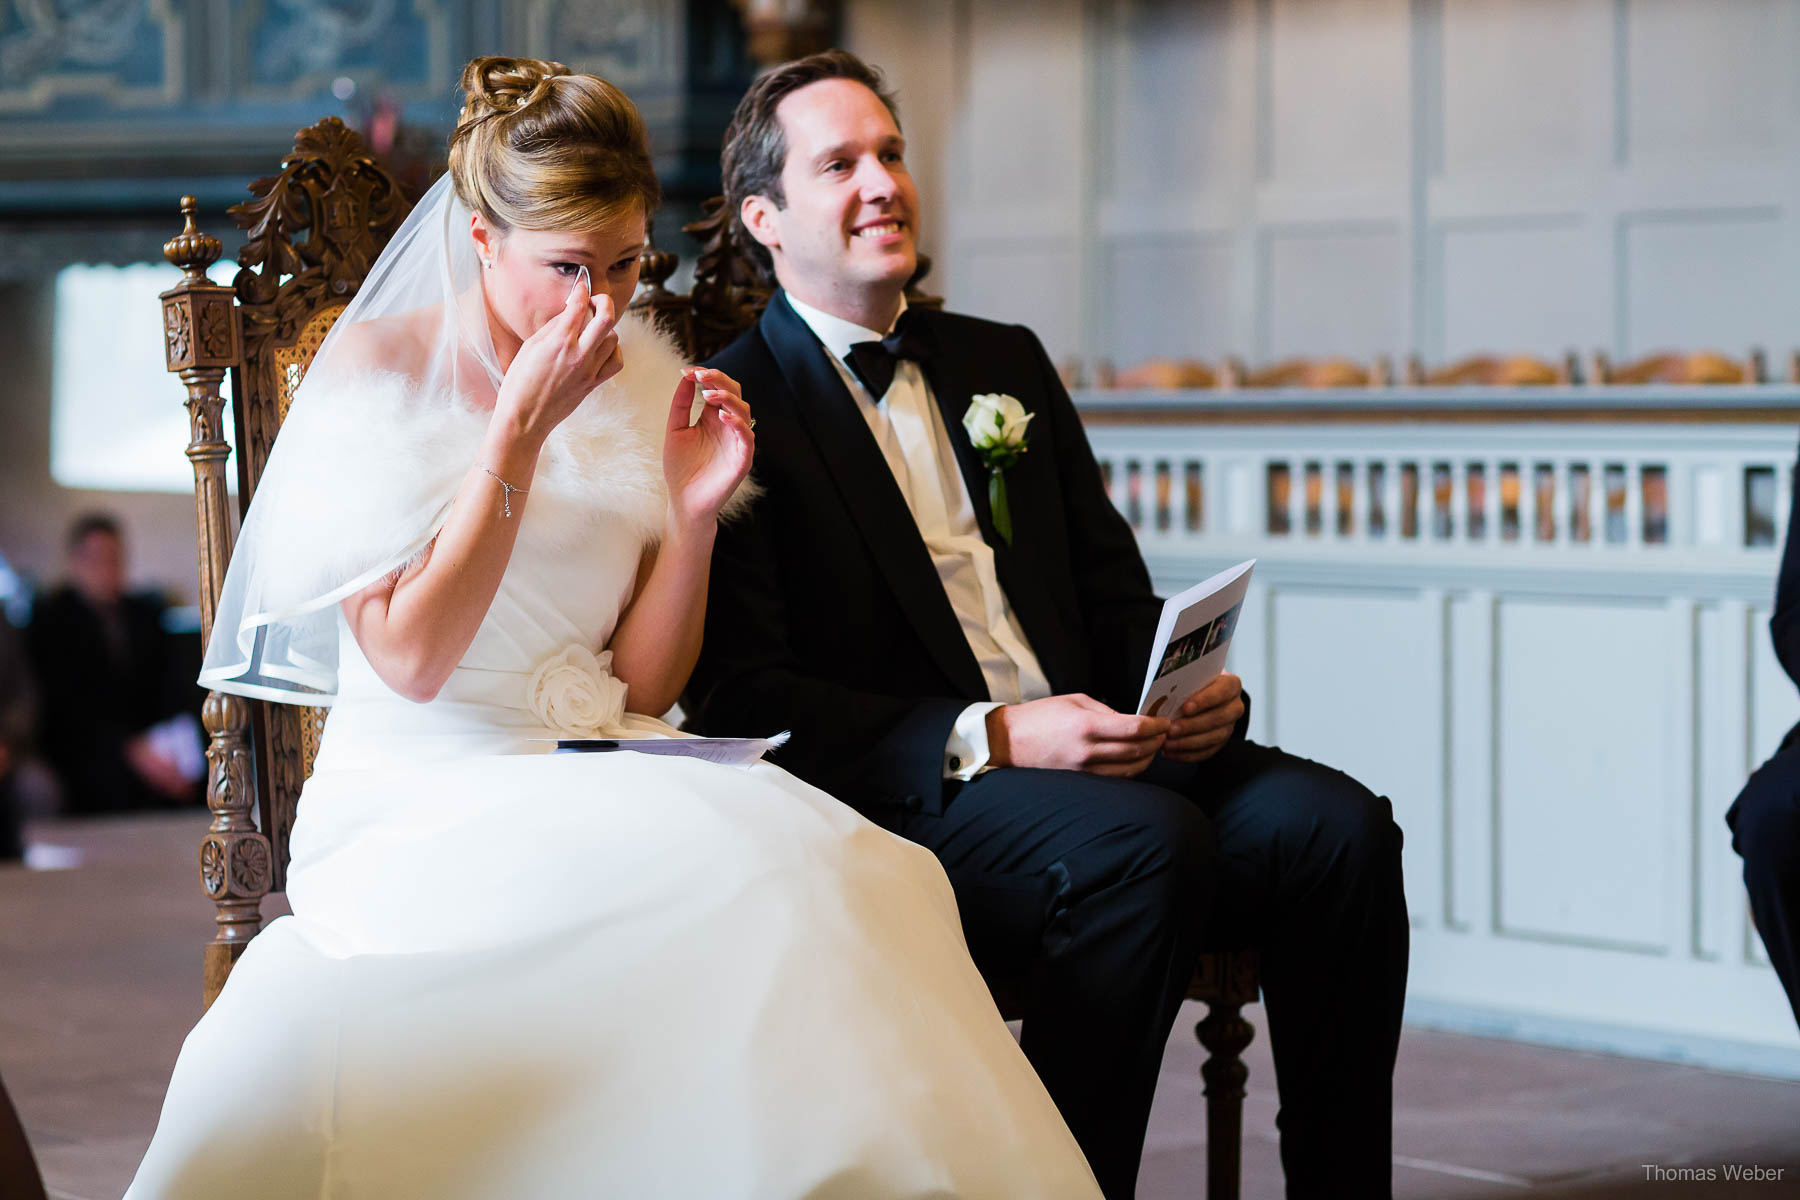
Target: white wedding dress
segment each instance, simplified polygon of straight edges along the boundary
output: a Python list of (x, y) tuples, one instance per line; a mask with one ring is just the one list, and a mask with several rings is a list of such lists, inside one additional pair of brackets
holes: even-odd
[[(572, 647), (604, 648), (632, 591), (645, 539), (632, 510), (660, 511), (655, 455), (631, 454), (632, 440), (658, 439), (667, 389), (650, 393), (628, 431), (593, 403), (559, 429), (535, 480), (501, 590), (465, 657), (435, 700), (417, 705), (388, 690), (341, 631), (336, 702), (293, 829), (288, 915), (257, 935), (181, 1052), (157, 1130), (127, 1200), (567, 1200), (571, 1198), (1094, 1197), (1099, 1193), (1080, 1151), (1004, 1024), (965, 949), (951, 887), (935, 858), (771, 764), (739, 768), (634, 753), (550, 754), (544, 740), (570, 732), (561, 713), (608, 703), (614, 682), (578, 652), (559, 680), (532, 675)], [(442, 404), (429, 452), (461, 478), (486, 417)], [(368, 427), (394, 377), (344, 389), (365, 442), (339, 448), (353, 459), (394, 436)], [(336, 463), (363, 503), (385, 503), (373, 460)], [(619, 736), (676, 736), (658, 721), (609, 713), (588, 725)]]

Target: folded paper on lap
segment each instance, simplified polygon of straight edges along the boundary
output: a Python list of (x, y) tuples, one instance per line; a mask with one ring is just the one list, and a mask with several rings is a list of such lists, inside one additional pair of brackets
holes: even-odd
[(1222, 673), (1255, 562), (1253, 558), (1216, 574), (1165, 602), (1147, 667), (1146, 678), (1137, 709), (1139, 715), (1173, 717), (1182, 702)]
[(690, 757), (723, 765), (746, 767), (762, 759), (765, 754), (785, 744), (790, 735), (785, 731), (767, 739), (744, 738), (652, 738), (630, 739), (558, 739), (555, 753), (601, 753), (625, 751), (672, 757)]

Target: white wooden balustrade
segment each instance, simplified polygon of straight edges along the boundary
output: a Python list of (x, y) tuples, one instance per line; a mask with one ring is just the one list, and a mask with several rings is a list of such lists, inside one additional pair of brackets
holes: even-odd
[(1076, 396), (1114, 501), (1132, 523), (1164, 595), (1247, 556), (1260, 560), (1230, 661), (1254, 696), (1251, 736), (1346, 769), (1392, 799), (1406, 838), (1407, 891), (1414, 924), (1410, 1020), (1800, 1077), (1800, 1035), (1754, 932), (1722, 815), (1740, 786), (1800, 715), (1800, 696), (1772, 657), (1767, 625), (1800, 435), (1800, 389), (1760, 388), (1574, 388), (1147, 393), (1090, 391)]

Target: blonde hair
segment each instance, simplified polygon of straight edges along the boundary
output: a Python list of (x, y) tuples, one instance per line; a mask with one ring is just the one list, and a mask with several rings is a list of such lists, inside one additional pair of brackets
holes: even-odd
[(596, 76), (570, 73), (561, 63), (486, 55), (469, 61), (461, 78), (466, 98), (450, 141), (449, 168), (458, 198), (498, 229), (595, 231), (626, 217), (636, 208), (648, 219), (660, 202), (660, 189), (649, 154), (644, 119), (623, 91)]

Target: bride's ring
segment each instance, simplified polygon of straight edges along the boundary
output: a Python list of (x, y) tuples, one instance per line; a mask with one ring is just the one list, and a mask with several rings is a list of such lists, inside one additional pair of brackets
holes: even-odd
[(756, 420), (753, 416), (748, 419), (748, 428), (753, 431), (756, 425)]

